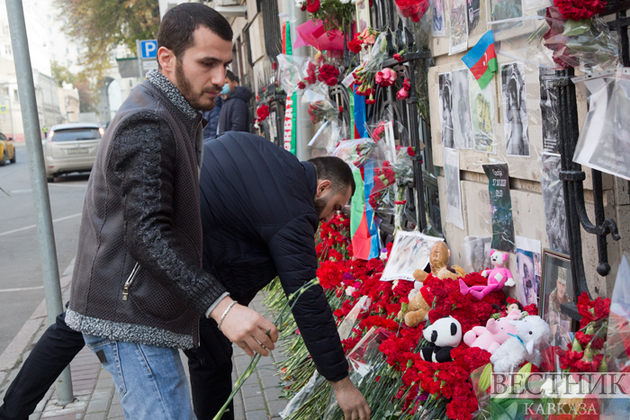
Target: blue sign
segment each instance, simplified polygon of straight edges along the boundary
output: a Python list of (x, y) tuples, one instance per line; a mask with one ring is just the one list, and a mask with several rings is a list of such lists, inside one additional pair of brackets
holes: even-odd
[(143, 40), (145, 41), (140, 41), (141, 57), (143, 59), (157, 58), (157, 40)]

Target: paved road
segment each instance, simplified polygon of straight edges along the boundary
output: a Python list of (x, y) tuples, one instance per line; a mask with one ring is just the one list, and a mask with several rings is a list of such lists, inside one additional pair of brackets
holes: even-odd
[[(17, 162), (0, 168), (0, 186), (9, 196), (0, 191), (0, 355), (44, 297), (40, 252), (36, 226), (36, 219), (25, 147), (23, 142), (16, 144)], [(88, 178), (88, 174), (79, 174), (58, 178), (49, 188), (57, 251), (60, 273), (64, 270), (75, 256), (81, 212)]]

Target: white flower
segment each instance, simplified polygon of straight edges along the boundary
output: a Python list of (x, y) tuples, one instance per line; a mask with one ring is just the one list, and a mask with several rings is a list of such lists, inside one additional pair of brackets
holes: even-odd
[(352, 295), (357, 289), (352, 286), (348, 286), (345, 291), (345, 294), (348, 296), (352, 296)]

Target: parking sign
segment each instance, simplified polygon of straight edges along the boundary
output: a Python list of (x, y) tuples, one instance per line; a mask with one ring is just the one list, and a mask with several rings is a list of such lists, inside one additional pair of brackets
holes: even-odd
[(140, 41), (141, 49), (142, 59), (147, 59), (156, 58), (157, 56), (157, 40), (142, 40), (144, 41)]

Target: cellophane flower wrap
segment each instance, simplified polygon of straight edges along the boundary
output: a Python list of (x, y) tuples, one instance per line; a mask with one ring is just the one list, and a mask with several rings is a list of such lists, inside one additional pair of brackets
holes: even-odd
[(553, 60), (560, 68), (577, 67), (582, 66), (590, 71), (599, 71), (617, 67), (619, 63), (619, 50), (617, 38), (611, 34), (606, 23), (602, 18), (596, 16), (588, 19), (574, 20), (563, 17), (559, 9), (555, 7), (549, 7), (546, 12), (545, 23), (541, 25), (537, 31), (533, 33), (529, 40), (531, 42), (537, 41), (551, 51)]
[(304, 90), (302, 98), (302, 103), (308, 107), (307, 110), (312, 124), (316, 124), (325, 120), (330, 120), (338, 118), (340, 111), (338, 106), (334, 102), (329, 99), (327, 87), (322, 83), (317, 83)]
[(311, 61), (310, 57), (281, 54), (277, 56), (278, 62), (278, 79), (282, 88), (289, 98), (298, 88), (298, 84), (307, 77), (306, 70)]
[(407, 188), (413, 181), (413, 163), (411, 158), (416, 154), (412, 147), (406, 147), (399, 146), (396, 150), (394, 162), (384, 161), (381, 166), (375, 168), (375, 175), (373, 179), (374, 185), (368, 200), (373, 209), (377, 210), (385, 208), (393, 207), (395, 216), (394, 224), (396, 232), (401, 227), (403, 210), (406, 203), (405, 192)]

